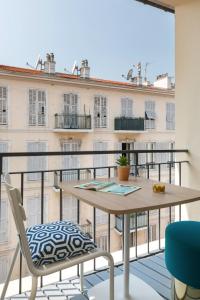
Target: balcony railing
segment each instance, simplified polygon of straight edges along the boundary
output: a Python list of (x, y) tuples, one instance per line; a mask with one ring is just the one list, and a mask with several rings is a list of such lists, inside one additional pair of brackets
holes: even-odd
[(85, 130), (90, 130), (91, 128), (91, 115), (86, 115), (70, 114), (66, 114), (62, 113), (64, 114), (55, 114), (55, 129), (64, 129), (73, 130), (71, 129), (78, 130), (78, 129)]
[(133, 131), (144, 131), (145, 128), (144, 123), (144, 118), (140, 118), (122, 117), (117, 117), (116, 119), (115, 117), (115, 122), (114, 126), (115, 130)]
[[(51, 205), (56, 205), (53, 218), (55, 220), (62, 220), (64, 215), (64, 205), (65, 197), (63, 190), (59, 187), (59, 183), (65, 180), (75, 180), (74, 175), (71, 177), (66, 177), (66, 172), (73, 172), (78, 180), (84, 179), (89, 180), (98, 178), (98, 169), (104, 169), (107, 174), (103, 178), (110, 178), (114, 176), (116, 171), (116, 165), (97, 167), (92, 167), (88, 165), (87, 167), (70, 169), (51, 168), (51, 160), (48, 164), (49, 169), (42, 169), (35, 171), (27, 171), (19, 170), (10, 172), (12, 181), (20, 188), (24, 204), (28, 198), (32, 189), (33, 194), (39, 195), (40, 205), (40, 212), (37, 213), (40, 217), (40, 223), (45, 222), (46, 193), (51, 190)], [(174, 166), (176, 166), (178, 177), (178, 184), (181, 185), (181, 178), (183, 165), (189, 162), (186, 160), (176, 160), (165, 162), (156, 162), (156, 168), (151, 169), (151, 164), (138, 164), (140, 155), (147, 153), (159, 153), (180, 154), (187, 153), (189, 150), (170, 150), (147, 150), (99, 151), (37, 152), (0, 153), (0, 172), (2, 175), (4, 157), (16, 161), (22, 159), (22, 162), (26, 161), (27, 157), (44, 157), (53, 158), (53, 164), (55, 167), (55, 162), (64, 155), (72, 159), (73, 156), (86, 156), (90, 158), (94, 155), (115, 155), (124, 153), (133, 155), (135, 158), (132, 167), (135, 175), (166, 182), (172, 183), (174, 174)], [(164, 230), (166, 225), (174, 220), (174, 207), (170, 207), (153, 211), (147, 211), (143, 214), (137, 213), (132, 216), (132, 233), (130, 233), (132, 241), (131, 246), (135, 248), (131, 253), (131, 260), (147, 256), (153, 253), (158, 253), (163, 251)], [(123, 238), (123, 217), (119, 218), (105, 213), (107, 222), (103, 224), (99, 224), (97, 220), (99, 211), (92, 207), (88, 217), (82, 217), (85, 212), (85, 207), (82, 207), (79, 199), (73, 199), (76, 203), (75, 222), (83, 227), (84, 232), (90, 235), (97, 244), (102, 245), (106, 238), (105, 248), (110, 252), (118, 251), (116, 256), (118, 260), (114, 261), (118, 263), (121, 258), (119, 254), (119, 249), (122, 253)], [(22, 255), (20, 254), (18, 266), (19, 270), (15, 278), (18, 280), (18, 290), (12, 292), (16, 294), (22, 292), (26, 286), (26, 280), (23, 279), (26, 274), (23, 265)], [(40, 173), (39, 180), (33, 184), (27, 181), (27, 173)], [(3, 193), (5, 193), (3, 183), (0, 176), (0, 201), (4, 199)], [(115, 226), (122, 232), (120, 236), (113, 233)], [(143, 236), (145, 245), (141, 245), (141, 240), (140, 231), (144, 229)], [(177, 219), (181, 220), (181, 205), (179, 205)], [(97, 264), (95, 260), (92, 265), (92, 270), (97, 270)], [(58, 274), (61, 281), (63, 277), (63, 270)], [(113, 237), (121, 239), (117, 243), (113, 241)], [(100, 230), (103, 230), (103, 235), (99, 234)], [(165, 212), (165, 219), (163, 219), (163, 212)], [(156, 242), (152, 247), (152, 241)], [(77, 267), (77, 275), (80, 271)], [(41, 278), (41, 286), (44, 284)], [(18, 161), (16, 166), (20, 166)], [(155, 222), (156, 224), (156, 233), (155, 230)], [(9, 224), (14, 223), (9, 221)], [(52, 213), (52, 206), (50, 211)]]
[[(130, 230), (133, 231), (137, 228), (138, 229), (144, 228), (147, 227), (148, 222), (147, 217), (147, 213), (145, 212), (140, 212), (142, 213), (137, 213), (137, 215), (135, 213), (130, 215)], [(120, 232), (121, 234), (123, 231), (123, 217), (122, 215), (118, 215), (116, 216), (115, 217), (115, 226), (116, 230)], [(136, 218), (137, 216), (137, 221), (136, 222)]]

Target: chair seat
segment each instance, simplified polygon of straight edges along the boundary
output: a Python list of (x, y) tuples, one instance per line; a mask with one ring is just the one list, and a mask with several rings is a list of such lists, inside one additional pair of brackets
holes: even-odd
[(165, 241), (165, 257), (166, 265), (171, 274), (176, 278), (182, 282), (194, 288), (199, 289), (200, 287), (200, 222), (190, 221), (182, 221), (180, 222), (176, 222), (169, 225), (166, 230)]
[(51, 223), (38, 225), (30, 227), (26, 230), (26, 233), (34, 265), (39, 266), (48, 264), (56, 262), (77, 256), (88, 252), (93, 250), (97, 247), (90, 238), (79, 229), (76, 225), (69, 221), (59, 221)]

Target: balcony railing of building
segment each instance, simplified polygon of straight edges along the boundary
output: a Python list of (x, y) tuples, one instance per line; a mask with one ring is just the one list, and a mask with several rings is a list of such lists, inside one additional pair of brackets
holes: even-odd
[[(142, 213), (137, 213), (137, 216), (136, 215), (136, 213), (130, 215), (130, 229), (131, 231), (135, 231), (136, 227), (136, 222), (137, 224), (137, 229), (139, 229), (147, 227), (147, 212), (140, 212)], [(115, 228), (118, 232), (122, 233), (123, 229), (123, 215), (116, 215), (115, 218)], [(136, 216), (137, 218), (137, 220), (136, 221)]]
[(62, 113), (64, 114), (55, 114), (55, 129), (66, 129), (70, 130), (74, 129), (74, 130), (78, 129), (85, 130), (90, 130), (91, 128), (91, 115), (84, 115), (72, 114), (68, 114)]
[[(3, 175), (3, 158), (9, 158), (16, 159), (21, 157), (23, 159), (30, 157), (54, 157), (56, 159), (63, 156), (82, 156), (105, 155), (132, 154), (135, 158), (135, 162), (132, 166), (133, 173), (137, 176), (143, 176), (151, 180), (152, 173), (155, 180), (168, 182), (172, 184), (174, 168), (176, 168), (178, 176), (178, 180), (177, 184), (181, 185), (182, 166), (189, 163), (187, 160), (179, 160), (174, 158), (180, 153), (185, 154), (189, 151), (185, 149), (175, 150), (166, 150), (150, 150), (96, 151), (40, 152), (36, 152), (0, 153), (0, 171)], [(103, 178), (112, 178), (116, 173), (116, 165), (109, 165), (100, 167), (75, 168), (71, 169), (45, 169), (34, 171), (10, 171), (11, 179), (17, 180), (18, 187), (20, 187), (23, 201), (24, 201), (27, 190), (31, 189), (31, 185), (26, 179), (26, 175), (32, 173), (41, 173), (38, 182), (37, 181), (40, 197), (40, 222), (44, 224), (45, 218), (45, 189), (50, 187), (55, 191), (59, 201), (57, 202), (58, 206), (56, 219), (62, 220), (64, 215), (64, 206), (63, 208), (64, 193), (59, 183), (65, 180), (98, 179), (98, 170), (105, 169), (107, 174)], [(164, 251), (164, 237), (162, 234), (165, 225), (174, 221), (174, 207), (163, 208), (155, 211), (147, 211), (143, 214), (135, 213), (132, 219), (132, 229), (134, 229), (134, 234), (132, 240), (133, 251), (131, 251), (130, 259), (134, 260)], [(88, 221), (82, 218), (83, 211), (81, 209), (81, 203), (79, 199), (76, 199), (76, 223), (83, 226), (84, 232), (89, 234), (97, 244), (102, 242), (99, 237), (98, 233), (99, 229), (99, 225), (97, 221), (97, 208), (91, 208), (92, 212), (91, 220)], [(106, 213), (106, 221), (104, 225), (104, 234), (106, 231), (106, 248), (110, 253), (112, 250), (113, 241), (111, 232), (115, 226), (122, 232), (121, 237), (121, 245), (119, 250), (122, 252), (123, 238), (123, 216), (116, 217)], [(150, 164), (138, 164), (140, 155), (145, 153), (164, 153), (175, 154), (171, 156), (173, 160), (166, 162), (156, 163), (156, 168), (152, 169)], [(20, 253), (19, 264), (18, 290), (15, 294), (20, 293), (27, 287), (23, 280), (24, 276), (22, 255)], [(139, 232), (142, 227), (145, 231), (145, 241), (141, 248), (139, 240)], [(156, 220), (156, 233), (152, 231), (151, 216)], [(0, 175), (0, 200), (2, 199), (3, 187), (4, 183)], [(181, 204), (177, 207), (178, 214), (177, 219), (181, 220)], [(60, 282), (64, 277), (63, 270), (58, 274)], [(166, 224), (163, 225), (163, 210), (165, 210), (165, 218), (167, 218)], [(117, 254), (117, 264), (122, 262), (122, 254), (119, 260), (119, 254)], [(96, 259), (92, 265), (93, 270), (97, 270)], [(40, 286), (43, 286), (43, 279), (41, 278)], [(68, 173), (74, 176), (64, 177)], [(77, 274), (79, 277), (79, 269), (77, 266)], [(163, 181), (163, 171), (166, 176)], [(117, 223), (113, 222), (113, 216)], [(32, 191), (35, 192), (35, 186)], [(48, 187), (46, 183), (48, 180)], [(103, 265), (103, 268), (107, 266)]]
[(144, 122), (144, 118), (140, 118), (124, 117), (116, 117), (114, 123), (115, 121), (114, 126), (115, 130), (133, 131), (144, 131), (145, 129)]

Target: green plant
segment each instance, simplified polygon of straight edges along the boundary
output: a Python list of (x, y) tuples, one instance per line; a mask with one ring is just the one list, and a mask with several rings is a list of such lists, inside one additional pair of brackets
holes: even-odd
[(126, 156), (122, 155), (117, 159), (117, 162), (116, 160), (117, 165), (122, 166), (128, 166), (129, 164), (129, 162)]

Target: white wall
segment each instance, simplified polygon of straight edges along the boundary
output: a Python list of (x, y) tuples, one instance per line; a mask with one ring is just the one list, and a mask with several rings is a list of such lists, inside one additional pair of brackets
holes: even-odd
[[(187, 158), (190, 160), (190, 165), (183, 168), (182, 179), (182, 185), (200, 190), (200, 33), (200, 1), (191, 0), (176, 7), (176, 98), (176, 148), (188, 148), (190, 152)], [(199, 208), (200, 210), (200, 204), (198, 201), (197, 203), (188, 205), (185, 211), (185, 218), (200, 219)]]

